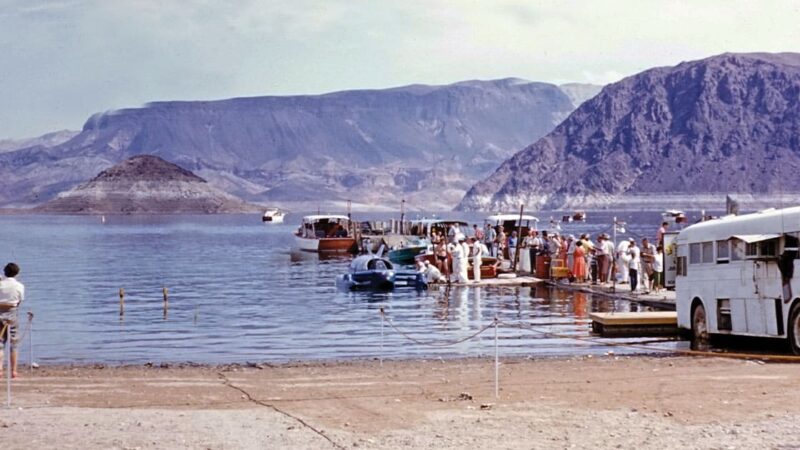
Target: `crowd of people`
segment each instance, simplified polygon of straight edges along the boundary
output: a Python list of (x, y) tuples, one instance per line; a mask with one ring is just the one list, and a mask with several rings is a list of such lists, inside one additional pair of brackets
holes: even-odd
[[(500, 261), (509, 259), (511, 268), (518, 272), (535, 274), (539, 270), (546, 270), (549, 277), (549, 267), (561, 268), (565, 278), (574, 283), (613, 284), (628, 284), (633, 293), (657, 293), (664, 289), (664, 279), (663, 236), (669, 226), (668, 222), (663, 222), (656, 235), (655, 244), (647, 238), (642, 238), (639, 243), (632, 237), (616, 243), (605, 233), (596, 235), (593, 240), (588, 233), (577, 236), (530, 229), (521, 238), (514, 229), (509, 235), (501, 226), (472, 226), (471, 237), (457, 224), (452, 224), (445, 235), (443, 230), (433, 235), (435, 265), (428, 265), (437, 271), (435, 279), (464, 283), (469, 283), (470, 264), (473, 272), (473, 280), (480, 281), (483, 258), (492, 257)], [(447, 262), (452, 259), (452, 271)], [(431, 270), (420, 266), (420, 270)]]

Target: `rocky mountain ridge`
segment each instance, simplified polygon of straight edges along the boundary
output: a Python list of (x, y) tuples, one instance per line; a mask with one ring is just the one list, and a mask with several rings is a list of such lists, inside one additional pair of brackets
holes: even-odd
[(654, 68), (604, 87), (600, 94), (585, 102), (550, 133), (503, 163), (495, 172), (471, 188), (458, 206), (462, 210), (513, 210), (523, 203), (530, 209), (601, 208), (629, 204), (640, 205), (658, 201), (660, 196), (681, 197), (680, 203), (689, 204), (701, 196), (717, 196), (722, 203), (725, 194), (743, 194), (757, 202), (800, 192), (800, 179), (795, 175), (800, 167), (800, 54), (724, 54), (671, 67)]
[[(40, 203), (127, 158), (140, 154), (154, 154), (195, 172), (216, 187), (247, 200), (286, 205), (302, 202), (324, 206), (325, 201), (353, 200), (356, 206), (368, 209), (381, 205), (397, 205), (402, 197), (412, 204), (438, 209), (452, 207), (476, 178), (485, 175), (529, 142), (547, 133), (575, 108), (569, 96), (556, 85), (513, 79), (488, 81), (469, 81), (443, 86), (415, 85), (391, 89), (336, 92), (324, 95), (240, 98), (217, 101), (155, 102), (141, 108), (125, 109), (91, 116), (80, 133), (62, 144), (51, 147), (38, 146), (0, 153), (0, 206), (22, 206)], [(570, 90), (575, 102), (592, 90)]]
[(209, 185), (205, 180), (182, 168), (155, 156), (147, 155), (140, 155), (128, 159), (102, 172), (89, 181), (59, 195), (54, 199), (36, 207), (35, 211), (43, 213), (74, 214), (176, 214), (249, 213), (261, 211), (261, 206), (248, 203)]

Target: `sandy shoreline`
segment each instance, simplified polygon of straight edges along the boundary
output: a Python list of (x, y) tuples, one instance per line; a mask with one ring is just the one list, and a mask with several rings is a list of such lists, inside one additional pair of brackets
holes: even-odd
[(14, 408), (0, 410), (2, 442), (12, 448), (416, 448), (783, 448), (800, 448), (800, 433), (796, 432), (800, 411), (800, 366), (718, 358), (609, 356), (599, 358), (503, 359), (500, 369), (500, 399), (494, 397), (493, 359), (386, 361), (382, 366), (376, 361), (289, 364), (274, 366), (95, 367), (46, 367), (21, 373), (22, 378), (14, 383)]

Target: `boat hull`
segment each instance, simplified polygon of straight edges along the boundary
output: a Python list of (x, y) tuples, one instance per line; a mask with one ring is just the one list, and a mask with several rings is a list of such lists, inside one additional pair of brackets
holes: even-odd
[(373, 271), (358, 272), (342, 275), (337, 280), (337, 284), (341, 289), (358, 290), (365, 290), (386, 291), (394, 289), (395, 285), (395, 273), (392, 271), (382, 271), (377, 270)]
[(387, 255), (390, 261), (400, 264), (414, 264), (416, 256), (424, 253), (427, 249), (427, 244), (422, 246), (415, 246), (394, 250), (389, 251), (388, 255)]
[(262, 222), (267, 223), (283, 223), (284, 221), (284, 216), (282, 215), (277, 215), (275, 216), (263, 216), (262, 218)]
[(300, 250), (312, 252), (327, 253), (343, 253), (352, 252), (355, 247), (356, 242), (354, 238), (317, 238), (319, 239), (301, 237), (296, 235), (295, 234), (296, 242)]

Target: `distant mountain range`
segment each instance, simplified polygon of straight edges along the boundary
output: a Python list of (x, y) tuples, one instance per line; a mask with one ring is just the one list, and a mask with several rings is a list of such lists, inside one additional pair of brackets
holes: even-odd
[(0, 140), (0, 153), (33, 147), (40, 147), (47, 148), (62, 144), (79, 134), (79, 131), (69, 130), (63, 130), (49, 133), (37, 137), (25, 139), (8, 139)]
[(89, 181), (59, 195), (54, 199), (36, 207), (34, 211), (44, 213), (75, 214), (169, 214), (192, 213), (231, 213), (260, 212), (263, 206), (250, 204), (211, 186), (203, 179), (180, 167), (155, 156), (147, 155), (140, 155), (128, 159), (102, 172)]
[(725, 193), (741, 194), (745, 200), (760, 202), (794, 199), (800, 194), (800, 92), (800, 54), (754, 54), (724, 54), (671, 67), (654, 68), (607, 86), (596, 96), (585, 102), (553, 131), (509, 159), (490, 175), (470, 189), (459, 205), (460, 210), (515, 210), (523, 203), (530, 209), (626, 207), (703, 205), (713, 201), (722, 206)]
[(403, 198), (414, 208), (441, 209), (453, 207), (472, 183), (495, 169), (500, 163), (531, 142), (548, 133), (580, 104), (600, 89), (591, 85), (557, 85), (513, 79), (488, 81), (467, 81), (444, 86), (415, 85), (383, 90), (346, 91), (322, 95), (243, 98), (215, 101), (156, 102), (143, 107), (96, 114), (74, 136), (62, 135), (67, 140), (41, 139), (23, 143), (0, 143), (0, 206), (26, 206), (39, 204), (95, 176), (99, 172), (135, 155), (152, 154), (191, 170), (216, 187), (244, 199), (312, 209), (352, 200), (356, 208), (396, 207)]

